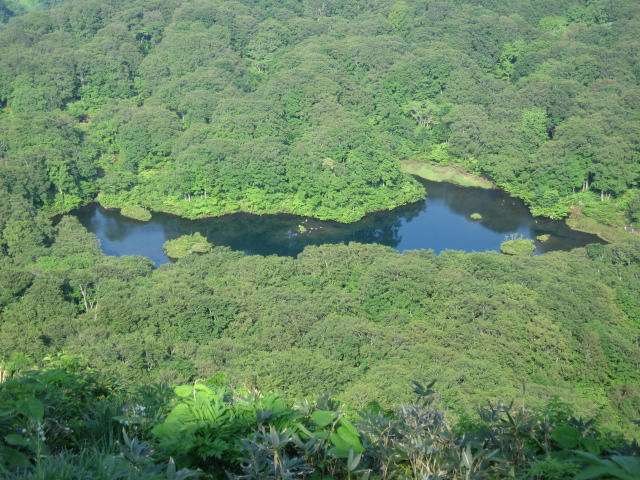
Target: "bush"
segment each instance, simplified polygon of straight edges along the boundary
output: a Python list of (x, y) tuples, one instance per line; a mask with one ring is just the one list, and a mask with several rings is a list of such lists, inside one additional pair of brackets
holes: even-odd
[[(44, 371), (15, 372), (0, 388), (0, 477), (10, 479), (78, 479), (82, 478), (174, 480), (201, 477), (220, 479), (333, 478), (463, 478), (474, 479), (507, 478), (563, 480), (600, 477), (637, 478), (640, 473), (640, 445), (601, 430), (596, 420), (575, 419), (569, 406), (554, 399), (541, 411), (531, 411), (523, 405), (490, 404), (477, 410), (480, 417), (451, 420), (437, 392), (414, 381), (416, 400), (411, 404), (385, 414), (367, 409), (348, 418), (341, 406), (326, 395), (297, 403), (269, 393), (235, 391), (225, 387), (197, 383), (175, 387), (173, 392), (164, 385), (141, 386), (126, 390), (92, 372), (81, 357), (64, 355), (54, 359)], [(126, 402), (137, 407), (126, 418), (113, 416)], [(140, 412), (144, 413), (152, 429), (143, 428)], [(96, 441), (103, 436), (114, 437), (106, 441)], [(55, 434), (63, 426), (64, 436)]]

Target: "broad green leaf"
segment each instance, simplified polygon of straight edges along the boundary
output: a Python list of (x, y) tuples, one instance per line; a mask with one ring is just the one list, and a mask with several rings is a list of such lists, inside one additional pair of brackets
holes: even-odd
[(332, 434), (330, 438), (331, 441), (333, 445), (339, 449), (344, 451), (348, 453), (348, 452), (352, 445), (339, 435), (337, 434)]
[(163, 423), (155, 426), (152, 430), (152, 434), (158, 437), (166, 439), (171, 438), (179, 434), (182, 430), (184, 424), (190, 421), (194, 421), (195, 420), (187, 404), (178, 404), (169, 414)]
[(10, 434), (5, 437), (5, 440), (8, 444), (13, 445), (17, 445), (24, 446), (28, 445), (28, 441), (21, 435), (17, 434)]
[(355, 443), (359, 443), (359, 437), (344, 427), (340, 426), (337, 431), (337, 434), (350, 445), (354, 445)]
[(551, 432), (551, 436), (554, 441), (566, 448), (575, 448), (579, 443), (581, 438), (581, 434), (579, 430), (573, 427), (566, 425), (557, 427)]
[(576, 475), (573, 480), (589, 480), (601, 477), (614, 477), (623, 480), (638, 480), (637, 476), (629, 474), (626, 474), (621, 470), (615, 467), (603, 466), (590, 466)]
[(16, 403), (16, 407), (18, 412), (33, 420), (42, 421), (44, 417), (44, 408), (43, 404), (39, 400), (34, 397), (29, 397), (26, 399), (20, 400)]
[(594, 465), (603, 466), (601, 465), (608, 466), (606, 465), (614, 466), (615, 464), (609, 460), (604, 460), (595, 455), (591, 453), (586, 452), (577, 450), (573, 450), (573, 452), (583, 458), (581, 460), (589, 464)]
[(338, 436), (346, 442), (349, 446), (353, 446), (356, 452), (363, 452), (364, 448), (360, 442), (358, 435), (354, 435), (345, 427), (339, 427), (337, 431)]
[(29, 466), (28, 458), (22, 453), (18, 451), (11, 448), (7, 447), (0, 446), (0, 464), (6, 464), (10, 466), (15, 466), (25, 468)]
[(356, 469), (361, 459), (362, 455), (361, 453), (355, 454), (354, 447), (350, 448), (348, 457), (347, 462), (347, 468), (350, 472)]
[(20, 383), (25, 386), (33, 390), (41, 390), (45, 388), (43, 384), (38, 381), (37, 379), (29, 377), (25, 377), (20, 380)]
[(611, 460), (617, 464), (621, 466), (624, 471), (635, 475), (640, 478), (640, 459), (635, 457), (627, 456), (610, 456)]
[(341, 425), (345, 428), (353, 435), (357, 437), (359, 437), (359, 433), (355, 426), (347, 419), (345, 417), (341, 417), (339, 421)]
[(582, 444), (587, 451), (595, 455), (600, 455), (601, 451), (598, 441), (595, 438), (591, 437), (586, 437), (582, 439)]
[(10, 391), (17, 390), (21, 388), (21, 382), (15, 379), (14, 379), (7, 381), (2, 384), (3, 390)]
[(205, 385), (201, 384), (195, 384), (193, 387), (195, 390), (204, 392), (209, 394), (213, 394), (215, 393), (212, 389)]
[(177, 396), (182, 397), (182, 398), (190, 396), (193, 392), (194, 391), (194, 387), (190, 385), (183, 385), (175, 387), (174, 392)]
[(320, 426), (326, 426), (330, 424), (336, 417), (338, 415), (337, 412), (321, 410), (315, 410), (311, 415), (315, 422)]
[(337, 447), (333, 447), (329, 449), (328, 453), (333, 456), (339, 458), (347, 459), (349, 455), (349, 451)]

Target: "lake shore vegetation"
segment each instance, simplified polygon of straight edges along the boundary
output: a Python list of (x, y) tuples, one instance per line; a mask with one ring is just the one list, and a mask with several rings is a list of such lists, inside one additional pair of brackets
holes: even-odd
[(521, 235), (514, 234), (509, 237), (506, 237), (504, 242), (501, 243), (500, 248), (501, 252), (508, 255), (525, 255), (530, 256), (534, 254), (535, 250), (535, 246), (532, 239), (525, 238)]
[(497, 186), (487, 179), (480, 176), (471, 174), (460, 167), (456, 167), (451, 165), (447, 166), (428, 162), (412, 161), (402, 161), (402, 167), (405, 172), (431, 181), (452, 183), (456, 185), (467, 187), (475, 187), (491, 189)]
[(148, 221), (152, 219), (152, 214), (147, 210), (143, 208), (138, 205), (125, 205), (120, 210), (121, 215), (141, 221)]
[(248, 385), (264, 391), (281, 391), (294, 399), (330, 390), (337, 399), (358, 410), (374, 400), (387, 409), (411, 399), (404, 386), (412, 379), (425, 383), (437, 377), (443, 399), (457, 398), (452, 408), (459, 415), (469, 414), (482, 401), (517, 398), (522, 378), (526, 382), (530, 407), (539, 408), (555, 394), (571, 404), (579, 416), (598, 416), (605, 427), (630, 432), (628, 422), (640, 407), (637, 336), (639, 327), (639, 243), (634, 240), (607, 245), (594, 244), (569, 252), (555, 252), (536, 257), (485, 253), (410, 251), (401, 254), (389, 247), (361, 244), (309, 246), (296, 258), (249, 256), (220, 247), (155, 268), (148, 258), (132, 256), (110, 257), (100, 252), (98, 240), (71, 217), (64, 217), (52, 228), (35, 212), (18, 237), (12, 229), (16, 216), (5, 225), (0, 262), (0, 355), (4, 360), (30, 358), (39, 365), (43, 358), (64, 351), (85, 356), (101, 373), (119, 377), (123, 383), (187, 383), (222, 372), (233, 385)]

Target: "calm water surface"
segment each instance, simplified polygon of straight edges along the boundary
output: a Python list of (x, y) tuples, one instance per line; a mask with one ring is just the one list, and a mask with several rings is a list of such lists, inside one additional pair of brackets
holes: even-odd
[[(121, 216), (118, 212), (104, 209), (94, 204), (73, 212), (83, 225), (101, 240), (102, 249), (106, 255), (141, 255), (149, 257), (156, 265), (169, 262), (161, 247), (167, 240), (198, 232), (206, 236), (215, 246), (227, 246), (248, 254), (297, 256), (307, 245), (354, 242), (383, 244), (401, 251), (412, 249), (432, 249), (437, 253), (446, 249), (472, 251), (499, 250), (500, 243), (508, 236), (515, 233), (531, 239), (543, 234), (552, 234), (551, 239), (543, 244), (536, 241), (536, 254), (557, 250), (568, 250), (591, 243), (605, 243), (596, 236), (571, 230), (564, 222), (532, 216), (522, 202), (499, 191), (460, 187), (450, 184), (420, 180), (428, 192), (427, 200), (388, 211), (371, 214), (358, 222), (346, 225), (330, 221), (323, 221), (291, 215), (267, 215), (235, 214), (217, 218), (193, 221), (162, 213), (154, 213), (151, 222), (141, 222)], [(475, 222), (468, 217), (473, 213), (480, 213), (483, 219)], [(304, 225), (308, 232), (303, 234), (298, 233), (298, 225)]]

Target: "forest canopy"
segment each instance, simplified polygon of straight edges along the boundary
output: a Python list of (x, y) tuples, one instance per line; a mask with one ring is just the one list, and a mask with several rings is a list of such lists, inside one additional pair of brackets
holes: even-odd
[(640, 5), (629, 0), (490, 1), (268, 1), (75, 1), (60, 5), (2, 0), (0, 42), (0, 175), (8, 191), (51, 213), (67, 211), (97, 198), (105, 207), (137, 206), (194, 218), (239, 211), (259, 213), (287, 212), (349, 222), (371, 211), (387, 209), (423, 198), (423, 188), (401, 171), (400, 160), (409, 159), (457, 166), (488, 177), (507, 191), (528, 201), (534, 213), (560, 218), (575, 204), (600, 221), (611, 221), (617, 214), (637, 219), (640, 141), (638, 36)]
[(640, 5), (621, 0), (539, 2), (332, 1), (77, 1), (56, 5), (4, 1), (0, 46), (0, 282), (0, 350), (4, 359), (23, 354), (34, 360), (64, 350), (85, 354), (99, 368), (131, 381), (181, 382), (223, 371), (236, 381), (300, 395), (320, 384), (358, 407), (367, 397), (387, 404), (400, 397), (396, 380), (422, 370), (421, 382), (434, 375), (450, 379), (443, 392), (462, 391), (459, 410), (466, 411), (483, 395), (510, 397), (524, 378), (540, 398), (559, 391), (590, 412), (596, 404), (614, 425), (638, 408), (638, 251), (633, 242), (531, 259), (482, 254), (411, 252), (401, 255), (383, 247), (358, 245), (310, 247), (298, 258), (250, 257), (223, 249), (155, 269), (147, 258), (103, 256), (96, 238), (69, 217), (53, 227), (47, 216), (97, 199), (105, 205), (129, 208), (136, 215), (161, 210), (194, 217), (244, 210), (259, 213), (283, 211), (347, 221), (418, 199), (425, 193), (399, 166), (403, 158), (455, 165), (489, 176), (500, 186), (530, 202), (534, 212), (560, 217), (575, 199), (600, 220), (622, 205), (636, 219), (640, 202), (637, 194), (640, 98), (637, 30)]
[(637, 342), (640, 337), (640, 250), (637, 242), (590, 246), (570, 252), (555, 252), (536, 257), (482, 253), (411, 251), (401, 254), (386, 246), (361, 244), (309, 246), (297, 258), (249, 256), (222, 247), (155, 268), (147, 258), (131, 256), (118, 258), (102, 255), (97, 240), (72, 217), (64, 217), (43, 244), (33, 246), (35, 236), (25, 238), (14, 256), (0, 256), (0, 358), (25, 366), (60, 352), (84, 355), (101, 373), (118, 376), (125, 384), (163, 382), (174, 385), (222, 374), (231, 384), (284, 392), (293, 399), (328, 391), (357, 410), (373, 400), (387, 408), (409, 399), (408, 381), (439, 379), (439, 389), (454, 411), (463, 415), (485, 400), (516, 399), (525, 382), (528, 404), (540, 408), (556, 395), (573, 404), (578, 414), (597, 416), (609, 427), (626, 431), (640, 407), (640, 349)]

